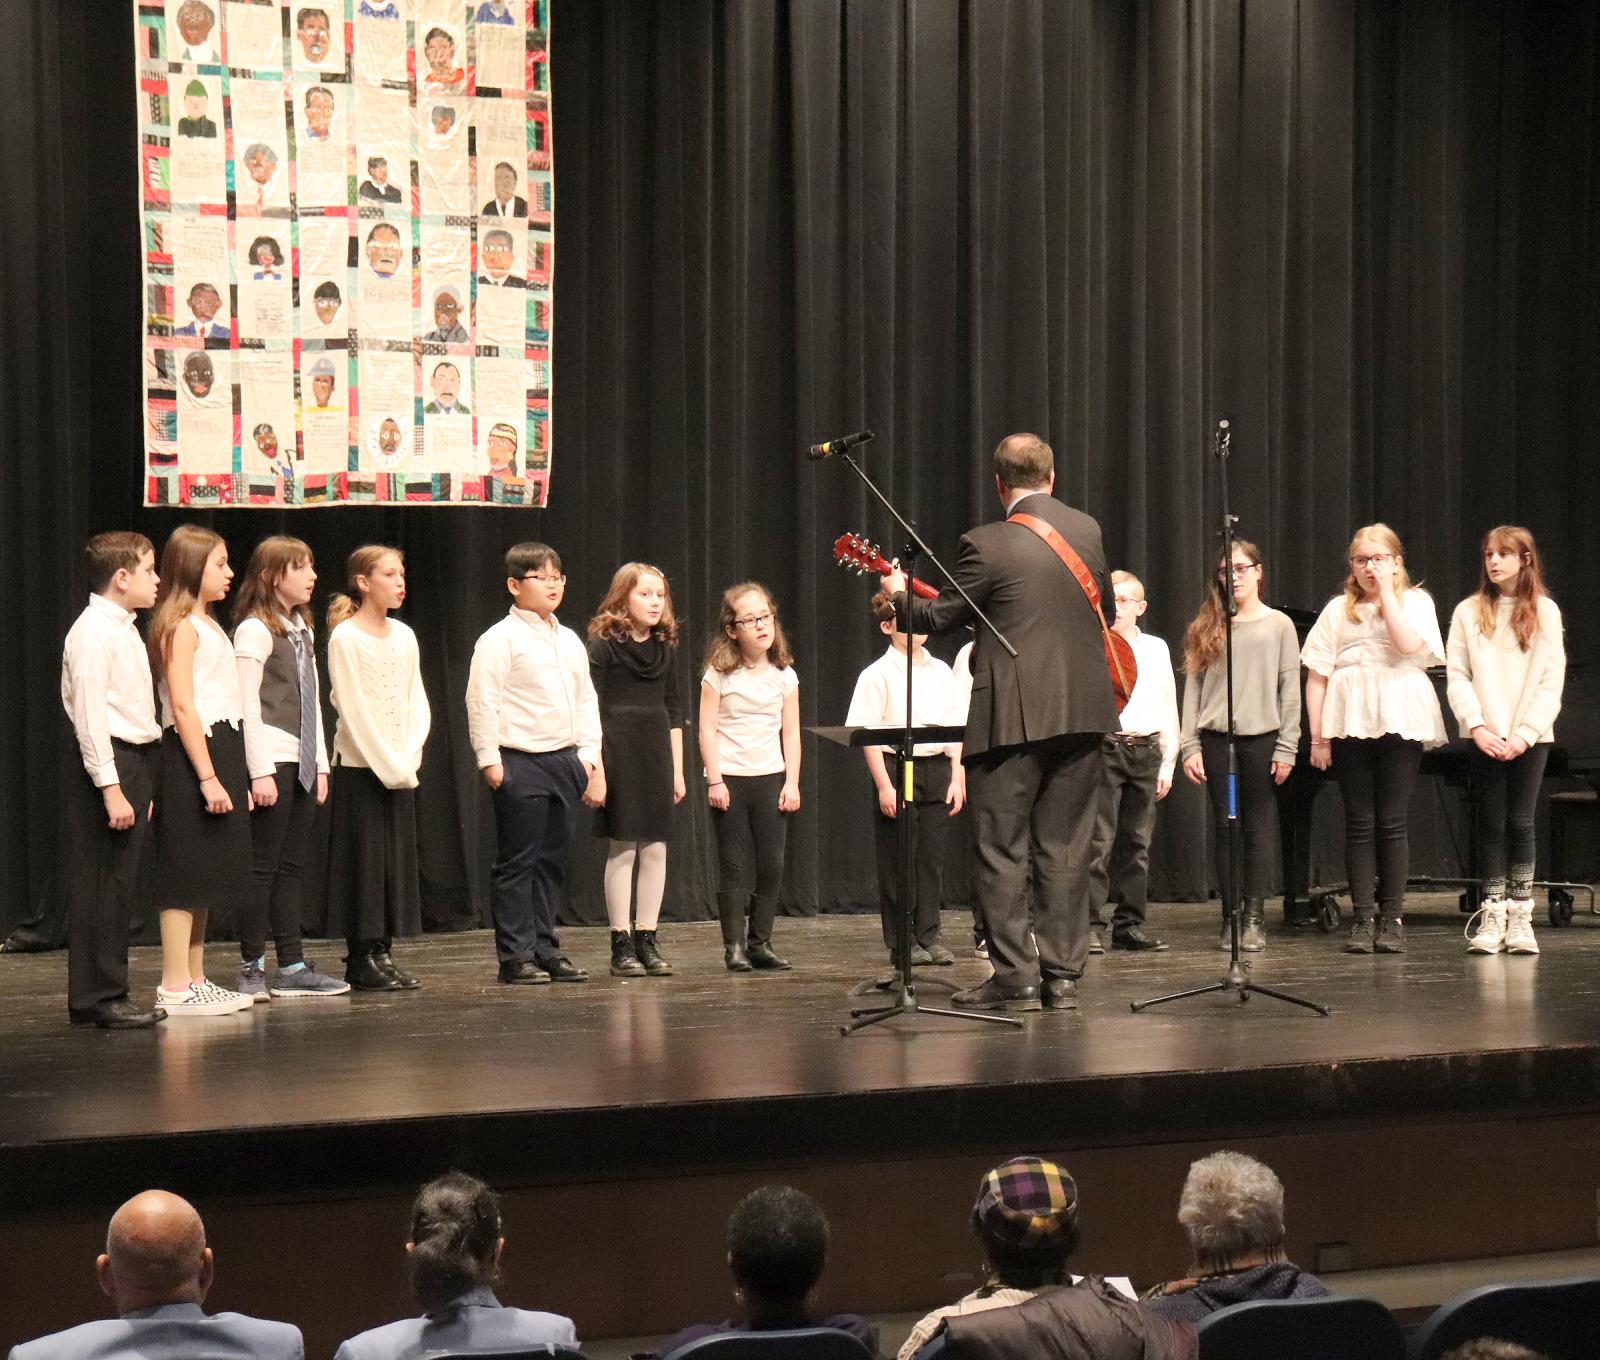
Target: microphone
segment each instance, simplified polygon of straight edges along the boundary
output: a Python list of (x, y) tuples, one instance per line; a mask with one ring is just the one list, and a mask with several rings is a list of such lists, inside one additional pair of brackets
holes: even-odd
[(1216, 457), (1226, 458), (1230, 451), (1231, 433), (1229, 421), (1225, 419), (1218, 421), (1214, 437)]
[(823, 459), (834, 454), (871, 441), (876, 438), (874, 431), (866, 430), (844, 436), (810, 446), (808, 454), (809, 459), (814, 461)]

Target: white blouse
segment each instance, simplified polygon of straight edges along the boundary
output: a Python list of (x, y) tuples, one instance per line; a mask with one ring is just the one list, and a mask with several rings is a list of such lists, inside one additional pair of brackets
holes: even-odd
[(798, 689), (798, 678), (792, 668), (769, 665), (757, 672), (742, 665), (725, 674), (707, 666), (701, 681), (720, 694), (716, 737), (720, 772), (724, 776), (761, 776), (786, 772), (781, 736), (784, 703), (788, 694)]
[(1444, 662), (1444, 649), (1434, 604), (1427, 592), (1413, 587), (1400, 598), (1404, 617), (1425, 644), (1411, 655), (1402, 655), (1392, 643), (1378, 603), (1364, 601), (1356, 606), (1356, 619), (1350, 619), (1343, 593), (1326, 603), (1301, 652), (1302, 665), (1328, 680), (1319, 737), (1370, 739), (1392, 734), (1435, 748), (1447, 740), (1438, 698), (1425, 668)]
[(390, 619), (390, 632), (382, 638), (369, 634), (347, 619), (329, 634), (328, 657), (331, 686), (330, 699), (338, 714), (335, 736), (335, 755), (337, 763), (371, 770), (388, 789), (417, 788), (423, 748), (431, 726), (431, 712), (421, 678), (418, 648), (413, 630), (398, 620)]
[[(243, 719), (243, 701), (233, 646), (220, 625), (208, 615), (190, 612), (184, 622), (196, 631), (197, 647), (193, 660), (193, 688), (195, 705), (202, 726), (208, 733), (219, 721), (239, 729)], [(164, 675), (158, 685), (163, 727), (174, 727), (175, 721), (167, 679)]]

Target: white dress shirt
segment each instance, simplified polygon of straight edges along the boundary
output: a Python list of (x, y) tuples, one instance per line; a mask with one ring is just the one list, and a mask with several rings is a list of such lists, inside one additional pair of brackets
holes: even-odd
[(587, 651), (581, 639), (552, 615), (547, 618), (512, 605), (506, 617), (485, 631), (477, 642), (470, 667), (466, 700), (470, 742), (480, 769), (502, 763), (502, 747), (536, 754), (576, 747), (578, 758), (591, 767), (599, 765), (602, 732), (598, 701), (592, 681)]
[[(891, 643), (884, 654), (864, 669), (858, 678), (846, 718), (847, 726), (902, 727), (905, 720), (905, 653)], [(950, 666), (921, 647), (913, 656), (913, 725), (963, 726), (965, 722), (966, 699)], [(950, 743), (917, 743), (912, 754), (917, 757), (947, 755), (959, 760), (960, 742)]]
[(95, 593), (66, 636), (62, 658), (61, 689), (62, 703), (73, 726), (86, 771), (98, 789), (120, 783), (111, 742), (116, 739), (135, 744), (146, 744), (160, 739), (160, 726), (156, 718), (153, 680), (145, 644), (138, 631), (136, 615), (103, 596)]
[(370, 769), (388, 789), (417, 788), (418, 774), (432, 716), (420, 675), (419, 654), (414, 632), (402, 622), (390, 618), (388, 636), (374, 636), (347, 620), (335, 627), (329, 637), (328, 658), (331, 686), (330, 699), (338, 714), (334, 753), (341, 764)]
[[(219, 722), (238, 729), (243, 721), (243, 701), (233, 647), (220, 625), (210, 615), (192, 611), (178, 627), (191, 626), (197, 635), (197, 645), (193, 660), (193, 699), (201, 725), (207, 733)], [(167, 680), (163, 677), (159, 684), (162, 727), (175, 727), (175, 719)]]
[[(299, 735), (263, 722), (260, 691), (266, 665), (273, 651), (273, 634), (262, 620), (252, 616), (239, 623), (233, 641), (244, 707), (244, 731), (248, 772), (252, 779), (273, 776), (279, 763), (297, 764), (299, 760)], [(288, 635), (303, 634), (303, 644), (312, 654), (312, 674), (317, 675), (312, 630), (300, 620), (279, 614), (279, 623)], [(315, 702), (317, 773), (329, 774), (329, 763), (318, 695)]]
[(1121, 730), (1126, 733), (1144, 735), (1160, 735), (1161, 763), (1157, 779), (1170, 782), (1174, 773), (1179, 746), (1179, 716), (1174, 672), (1168, 646), (1163, 639), (1136, 629), (1130, 641), (1135, 654), (1137, 677), (1134, 689), (1120, 717)]
[(1390, 733), (1434, 747), (1444, 744), (1446, 737), (1439, 701), (1425, 669), (1446, 659), (1432, 597), (1419, 588), (1406, 589), (1400, 601), (1405, 619), (1425, 644), (1411, 655), (1401, 654), (1390, 640), (1388, 627), (1377, 602), (1364, 601), (1355, 606), (1356, 619), (1349, 618), (1343, 593), (1326, 604), (1302, 649), (1301, 660), (1307, 669), (1328, 679), (1318, 738), (1374, 739)]

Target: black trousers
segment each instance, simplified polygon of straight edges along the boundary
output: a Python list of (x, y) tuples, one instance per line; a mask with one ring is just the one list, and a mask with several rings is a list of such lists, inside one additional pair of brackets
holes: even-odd
[(1408, 820), (1409, 806), (1423, 752), (1422, 743), (1390, 734), (1374, 739), (1335, 738), (1331, 741), (1332, 768), (1344, 798), (1347, 875), (1353, 906), (1358, 917), (1371, 917), (1379, 910), (1385, 918), (1402, 915), (1409, 860)]
[[(990, 958), (998, 984), (1007, 989), (1038, 985), (1042, 977), (1076, 979), (1084, 971), (1089, 945), (1090, 865), (1101, 784), (1101, 733), (1064, 735), (1035, 743), (990, 751), (966, 761), (969, 807), (973, 815), (976, 850), (974, 881), (989, 939)], [(1031, 866), (1032, 928), (1037, 940), (1037, 955), (1030, 944), (1029, 879)]]
[(128, 997), (128, 927), (133, 910), (141, 856), (149, 829), (148, 810), (154, 794), (160, 751), (159, 741), (140, 746), (112, 740), (119, 785), (134, 810), (134, 823), (128, 830), (111, 830), (102, 794), (84, 771), (76, 782), (71, 813), (72, 836), (66, 880), (68, 911), (68, 1004), (71, 1011), (86, 1012), (103, 1003)]
[(542, 963), (560, 954), (556, 918), (577, 811), (589, 776), (574, 748), (538, 754), (502, 748), (504, 778), (500, 787), (492, 792), (498, 845), (491, 875), (491, 904), (497, 956), (501, 964), (531, 961)]
[[(913, 836), (913, 861), (916, 879), (916, 907), (912, 937), (915, 944), (927, 946), (938, 942), (943, 894), (943, 868), (950, 815), (944, 800), (949, 789), (951, 770), (948, 755), (918, 758), (914, 762), (914, 801), (905, 806)], [(873, 818), (881, 920), (886, 948), (894, 951), (900, 910), (898, 899), (899, 874), (899, 827), (895, 819), (883, 816), (874, 801)], [(901, 777), (898, 757), (885, 753), (885, 766), (896, 788)]]
[(729, 808), (712, 813), (718, 849), (719, 891), (742, 891), (754, 879), (753, 895), (776, 899), (780, 894), (786, 845), (787, 819), (777, 806), (786, 776), (782, 772), (760, 776), (724, 776), (729, 796)]
[(1523, 901), (1530, 898), (1536, 860), (1535, 814), (1550, 747), (1544, 744), (1532, 746), (1513, 761), (1493, 760), (1474, 747), (1471, 765), (1475, 806), (1475, 843), (1476, 865), (1486, 899), (1509, 895)]
[(298, 762), (278, 763), (274, 775), (278, 798), (272, 806), (257, 807), (249, 814), (252, 837), (252, 874), (250, 898), (237, 917), (241, 956), (247, 963), (263, 956), (269, 927), (274, 940), (276, 961), (280, 968), (304, 962), (301, 922), (303, 873), (316, 805), (315, 786), (309, 792), (300, 786)]
[[(1238, 772), (1238, 800), (1242, 861), (1242, 898), (1259, 899), (1266, 897), (1271, 874), (1275, 835), (1272, 819), (1275, 806), (1274, 785), (1270, 768), (1278, 734), (1271, 732), (1235, 738)], [(1226, 733), (1203, 729), (1199, 734), (1213, 814), (1213, 851), (1218, 885), (1224, 905), (1230, 900), (1231, 885), (1228, 824), (1228, 762)]]
[(1149, 853), (1156, 812), (1156, 789), (1161, 762), (1159, 737), (1133, 744), (1108, 735), (1102, 743), (1103, 776), (1090, 867), (1091, 921), (1102, 926), (1101, 910), (1109, 903), (1114, 903), (1113, 935), (1144, 924), (1148, 897)]

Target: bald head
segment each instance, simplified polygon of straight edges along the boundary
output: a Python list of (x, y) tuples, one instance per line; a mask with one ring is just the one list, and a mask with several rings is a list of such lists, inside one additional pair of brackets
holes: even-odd
[(102, 1289), (114, 1300), (120, 1314), (157, 1304), (203, 1301), (212, 1281), (212, 1254), (206, 1245), (204, 1225), (195, 1209), (184, 1199), (164, 1191), (146, 1191), (125, 1202), (113, 1216), (108, 1229), (106, 1251), (96, 1263)]

